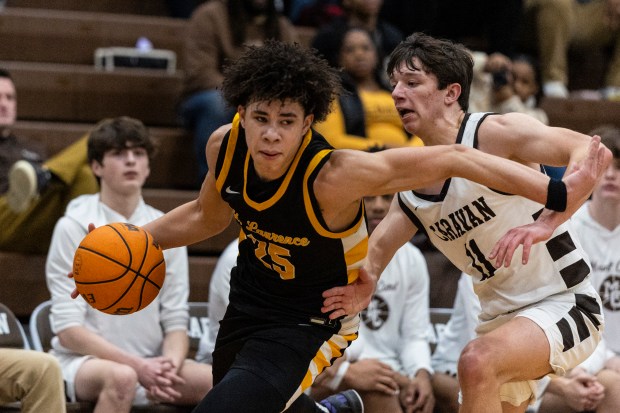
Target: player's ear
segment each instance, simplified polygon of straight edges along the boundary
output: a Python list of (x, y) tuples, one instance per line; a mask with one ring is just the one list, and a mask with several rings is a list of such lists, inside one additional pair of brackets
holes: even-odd
[(461, 89), (461, 85), (457, 83), (450, 83), (446, 88), (446, 94), (445, 98), (447, 103), (451, 104), (458, 101), (459, 98), (462, 90)]
[(314, 120), (314, 114), (310, 114), (306, 116), (305, 116), (303, 124), (303, 135), (305, 135), (311, 127)]
[(245, 113), (246, 111), (244, 106), (240, 105), (239, 105), (237, 109), (237, 111), (239, 115), (239, 120), (242, 127), (245, 128), (245, 118), (244, 120)]

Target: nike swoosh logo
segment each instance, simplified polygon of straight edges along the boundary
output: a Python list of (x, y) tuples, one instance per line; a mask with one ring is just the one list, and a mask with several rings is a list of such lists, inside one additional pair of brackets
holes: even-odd
[(225, 190), (226, 193), (231, 194), (240, 194), (239, 192), (235, 191), (232, 190), (230, 186), (228, 186)]

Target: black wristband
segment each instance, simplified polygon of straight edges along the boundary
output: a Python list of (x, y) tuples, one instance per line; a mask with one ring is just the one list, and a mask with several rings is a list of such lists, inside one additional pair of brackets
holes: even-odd
[(548, 185), (547, 200), (544, 208), (560, 212), (566, 211), (567, 201), (567, 192), (565, 183), (561, 180), (551, 178)]

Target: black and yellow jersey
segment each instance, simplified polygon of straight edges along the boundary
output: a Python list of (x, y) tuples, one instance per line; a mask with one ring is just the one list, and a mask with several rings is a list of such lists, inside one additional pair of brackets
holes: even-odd
[(268, 182), (260, 181), (254, 169), (245, 138), (245, 132), (236, 115), (231, 128), (223, 140), (216, 167), (216, 186), (222, 197), (233, 208), (235, 218), (241, 226), (239, 256), (231, 277), (230, 302), (239, 310), (252, 315), (287, 322), (324, 324), (328, 318), (320, 311), (323, 301), (322, 292), (335, 286), (345, 285), (355, 280), (367, 254), (368, 236), (363, 205), (361, 201), (357, 217), (345, 231), (331, 232), (325, 224), (313, 191), (313, 183), (319, 171), (331, 155), (333, 149), (321, 135), (311, 129), (304, 137), (295, 157), (286, 173), (279, 179)]

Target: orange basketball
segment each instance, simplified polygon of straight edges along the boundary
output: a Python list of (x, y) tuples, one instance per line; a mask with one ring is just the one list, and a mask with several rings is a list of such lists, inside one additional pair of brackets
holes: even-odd
[(89, 305), (98, 310), (109, 314), (120, 315), (130, 314), (142, 309), (151, 303), (159, 293), (165, 278), (165, 263), (162, 249), (153, 239), (151, 235), (140, 227), (126, 223), (111, 223), (97, 228), (88, 234), (81, 242), (75, 254), (73, 264), (73, 276), (79, 293)]

